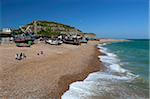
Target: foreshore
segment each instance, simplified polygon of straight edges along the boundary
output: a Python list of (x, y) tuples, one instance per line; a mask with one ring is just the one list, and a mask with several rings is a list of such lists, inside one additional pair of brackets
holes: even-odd
[[(60, 99), (62, 94), (66, 91), (68, 90), (69, 86), (72, 82), (83, 80), (87, 77), (89, 73), (97, 71), (102, 70), (103, 66), (101, 62), (99, 61), (98, 57), (101, 53), (97, 50), (95, 44), (99, 42), (91, 42), (88, 44), (84, 44), (80, 46), (63, 44), (64, 45), (59, 46), (55, 46), (42, 44), (36, 44), (34, 45), (30, 48), (19, 48), (14, 45), (1, 45), (0, 48), (0, 56), (1, 54), (0, 61), (0, 97), (3, 98), (10, 99), (8, 98), (19, 99), (51, 99), (57, 98), (55, 99)], [(21, 53), (21, 52), (26, 54), (26, 59), (20, 60), (15, 60), (15, 54), (17, 53)], [(41, 52), (39, 51), (43, 51), (43, 54), (38, 55), (36, 54)]]
[(100, 39), (100, 41), (98, 42), (102, 43), (106, 43), (119, 42), (127, 42), (131, 40), (121, 39)]

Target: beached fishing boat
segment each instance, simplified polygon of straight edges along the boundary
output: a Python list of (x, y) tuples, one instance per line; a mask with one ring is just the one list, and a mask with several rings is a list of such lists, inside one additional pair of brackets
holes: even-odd
[(27, 34), (29, 35), (25, 34), (21, 34), (23, 35), (18, 35), (14, 37), (15, 44), (16, 43), (26, 43), (24, 42), (28, 43), (26, 42), (31, 41), (33, 42), (35, 39), (35, 37), (31, 35)]
[(17, 43), (21, 43), (27, 41), (24, 39), (20, 39), (18, 38), (14, 40), (16, 44)]
[(30, 47), (32, 45), (25, 43), (16, 43), (16, 46), (19, 47)]
[(87, 43), (89, 41), (84, 38), (81, 40), (80, 39), (80, 43)]
[(51, 40), (46, 40), (45, 42), (52, 45), (59, 45), (63, 43), (61, 40), (53, 40), (49, 39)]
[(64, 38), (63, 43), (76, 45), (80, 45), (80, 42), (77, 40), (67, 40), (65, 39)]

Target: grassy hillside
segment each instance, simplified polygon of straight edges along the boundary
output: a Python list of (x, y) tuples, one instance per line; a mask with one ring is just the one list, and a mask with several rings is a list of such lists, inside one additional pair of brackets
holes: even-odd
[[(25, 32), (30, 33), (34, 33), (39, 36), (50, 36), (48, 37), (56, 36), (61, 34), (72, 35), (74, 34), (83, 35), (83, 34), (80, 30), (75, 28), (76, 27), (71, 27), (71, 26), (59, 23), (54, 22), (42, 21), (37, 21), (35, 22), (36, 21), (32, 22), (22, 27), (24, 30), (27, 29)], [(24, 33), (20, 30), (22, 29), (19, 29), (14, 31), (16, 34)], [(27, 28), (28, 26), (28, 30)]]

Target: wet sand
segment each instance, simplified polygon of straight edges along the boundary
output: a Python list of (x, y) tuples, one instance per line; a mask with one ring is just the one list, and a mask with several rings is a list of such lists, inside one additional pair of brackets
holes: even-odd
[[(99, 60), (97, 56), (101, 54), (94, 45), (99, 42), (93, 42), (95, 43), (89, 42), (91, 43), (80, 45), (82, 46), (69, 45), (65, 44), (58, 46), (49, 45), (41, 44), (36, 44), (29, 48), (19, 48), (14, 46), (16, 45), (4, 45), (0, 46), (0, 98), (13, 99), (60, 99), (61, 95), (66, 91), (68, 90), (69, 86), (71, 83), (76, 81), (83, 80), (87, 77), (89, 73), (101, 70), (103, 69), (103, 65), (102, 64)], [(21, 53), (21, 52), (25, 53), (27, 57), (27, 58), (20, 61), (16, 60), (15, 59), (15, 54), (17, 53)], [(39, 51), (43, 51), (45, 53), (42, 55), (38, 55), (36, 54), (41, 52)]]

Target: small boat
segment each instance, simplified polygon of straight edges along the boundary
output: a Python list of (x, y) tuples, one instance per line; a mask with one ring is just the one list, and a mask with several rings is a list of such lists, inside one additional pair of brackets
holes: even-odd
[(85, 39), (85, 38), (81, 40), (80, 39), (80, 43), (87, 43), (89, 41)]
[(63, 43), (76, 45), (80, 45), (80, 42), (77, 40), (63, 40)]
[(30, 47), (31, 45), (30, 44), (22, 43), (16, 43), (16, 46), (19, 47)]
[(46, 43), (53, 45), (59, 45), (63, 43), (61, 40), (53, 40), (49, 39), (51, 40), (46, 40)]
[(22, 43), (26, 42), (31, 41), (33, 42), (35, 39), (35, 37), (31, 35), (20, 35), (15, 37), (14, 36), (14, 41), (17, 43)]
[(24, 39), (20, 39), (18, 38), (14, 40), (16, 43), (21, 43), (27, 41)]

